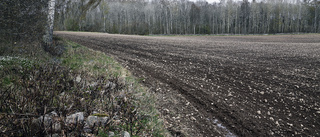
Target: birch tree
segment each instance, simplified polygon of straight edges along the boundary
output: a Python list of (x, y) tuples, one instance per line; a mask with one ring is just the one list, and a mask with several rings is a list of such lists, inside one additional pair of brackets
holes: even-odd
[[(69, 4), (70, 10), (64, 13), (66, 21), (58, 21), (65, 22), (65, 27), (59, 27), (60, 29), (67, 28), (68, 24), (78, 23), (79, 25), (74, 30), (99, 31), (111, 33), (140, 34), (220, 34), (224, 33), (233, 34), (243, 34), (280, 33), (305, 32), (320, 32), (320, 16), (319, 14), (320, 10), (319, 1), (313, 0), (305, 0), (305, 3), (298, 0), (266, 0), (252, 1), (244, 0), (236, 2), (231, 0), (222, 0), (218, 3), (208, 3), (203, 0), (197, 0), (195, 3), (188, 0), (99, 0), (70, 0)], [(87, 10), (87, 6), (90, 2), (92, 9), (99, 3), (98, 10)], [(87, 19), (78, 19), (82, 16), (88, 16)], [(89, 25), (91, 29), (87, 29)]]
[(55, 6), (56, 0), (49, 0), (48, 2), (47, 21), (47, 25), (44, 37), (44, 42), (45, 42), (47, 46), (51, 46), (52, 44), (53, 31), (54, 21)]

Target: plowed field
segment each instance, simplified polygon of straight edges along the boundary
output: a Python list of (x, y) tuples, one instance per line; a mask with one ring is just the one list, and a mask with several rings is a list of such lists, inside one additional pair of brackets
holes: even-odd
[(97, 33), (63, 32), (55, 32), (55, 34), (93, 49), (102, 51), (112, 56), (130, 70), (136, 76), (142, 79), (142, 83), (150, 88), (150, 92), (156, 94), (158, 108), (164, 119), (165, 125), (173, 135), (188, 136), (305, 136), (320, 136), (320, 34), (294, 35), (249, 36), (134, 36)]

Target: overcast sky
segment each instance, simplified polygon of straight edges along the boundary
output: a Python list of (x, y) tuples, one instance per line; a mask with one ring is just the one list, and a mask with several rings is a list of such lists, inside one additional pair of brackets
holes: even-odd
[[(208, 1), (210, 3), (216, 2), (219, 3), (221, 1), (219, 0), (205, 0)], [(243, 1), (241, 0), (232, 0), (235, 1)], [(191, 0), (189, 1), (194, 1), (194, 2), (198, 0)], [(250, 2), (251, 0), (248, 1)]]

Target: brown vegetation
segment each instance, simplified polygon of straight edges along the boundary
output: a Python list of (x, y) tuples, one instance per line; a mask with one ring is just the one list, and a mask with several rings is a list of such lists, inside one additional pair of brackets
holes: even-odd
[[(59, 39), (55, 39), (55, 43), (54, 47), (61, 47), (52, 49), (51, 54), (55, 55), (66, 49), (62, 54), (58, 54), (62, 57), (49, 55), (40, 47), (36, 45), (33, 47), (29, 45), (22, 49), (16, 50), (8, 45), (0, 45), (7, 46), (5, 52), (0, 55), (0, 136), (42, 136), (55, 134), (61, 136), (93, 136), (95, 135), (106, 136), (109, 130), (117, 134), (123, 131), (127, 131), (134, 136), (150, 136), (160, 134), (164, 134), (161, 124), (158, 120), (157, 112), (152, 110), (153, 108), (150, 94), (146, 93), (145, 89), (138, 85), (133, 77), (110, 58), (106, 56), (102, 53), (87, 49), (74, 43), (63, 42)], [(72, 120), (72, 116), (80, 112), (85, 116), (80, 120)], [(98, 117), (103, 117), (103, 121), (97, 123), (93, 120), (87, 117), (93, 118)], [(136, 99), (136, 94), (144, 94), (144, 96), (140, 96)], [(25, 54), (19, 54), (20, 50), (24, 51)], [(31, 56), (29, 51), (35, 51)], [(143, 101), (149, 101), (145, 105)]]

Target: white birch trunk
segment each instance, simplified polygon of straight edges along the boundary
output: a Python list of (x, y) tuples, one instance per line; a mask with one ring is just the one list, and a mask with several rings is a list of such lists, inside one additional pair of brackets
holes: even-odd
[(314, 33), (318, 32), (317, 31), (317, 22), (318, 24), (317, 19), (318, 14), (317, 11), (317, 7), (318, 9), (317, 4), (317, 0), (314, 1), (315, 5), (315, 17), (314, 21), (315, 19), (314, 24)]
[(104, 28), (103, 32), (106, 33), (106, 17), (104, 16), (106, 16), (104, 12), (103, 15), (104, 13), (103, 18), (104, 24)]
[(44, 36), (44, 42), (49, 46), (53, 45), (52, 44), (53, 31), (54, 21), (55, 5), (55, 0), (49, 0), (48, 3), (48, 10), (47, 23), (46, 32), (45, 32), (46, 34)]

